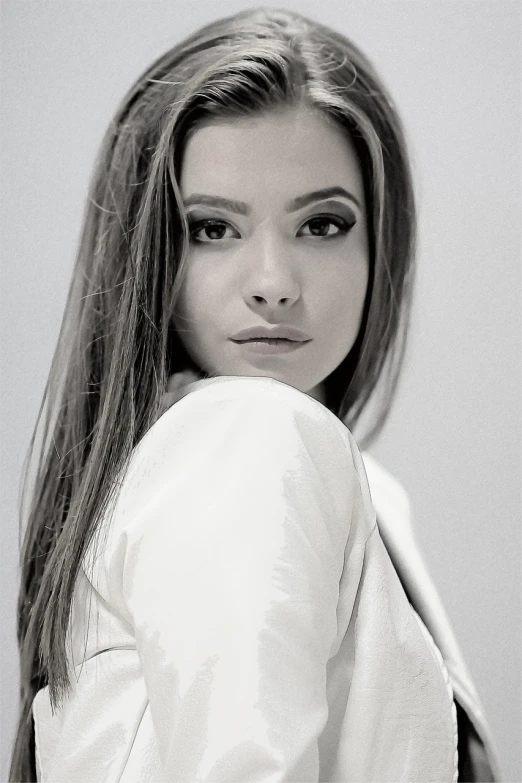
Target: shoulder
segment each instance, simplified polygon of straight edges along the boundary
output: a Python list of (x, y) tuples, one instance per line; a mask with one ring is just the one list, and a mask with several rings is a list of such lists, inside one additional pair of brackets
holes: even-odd
[(192, 382), (187, 388), (187, 394), (163, 415), (154, 425), (157, 429), (156, 437), (169, 442), (183, 431), (197, 438), (198, 429), (212, 437), (212, 432), (224, 427), (229, 434), (235, 429), (246, 436), (256, 434), (269, 442), (282, 444), (286, 441), (304, 440), (314, 453), (325, 454), (326, 465), (337, 459), (343, 462), (347, 459), (357, 472), (360, 481), (367, 482), (364, 462), (355, 437), (345, 424), (318, 400), (292, 386), (268, 376), (219, 376)]
[[(322, 404), (310, 396), (283, 382), (269, 376), (218, 376), (209, 378), (197, 380), (187, 385), (187, 394), (182, 398), (184, 405), (198, 406), (210, 404), (218, 400), (250, 400), (253, 406), (263, 406), (267, 409), (275, 405), (279, 407), (307, 409), (312, 414), (320, 415), (322, 411), (328, 415), (333, 416)], [(177, 403), (179, 409), (181, 401)]]
[[(257, 468), (266, 481), (280, 477), (287, 481), (292, 474), (301, 480), (308, 476), (323, 480), (335, 497), (349, 493), (355, 486), (367, 484), (362, 458), (354, 437), (344, 424), (319, 401), (280, 381), (264, 376), (222, 376), (193, 382), (188, 392), (158, 419), (135, 448), (121, 494), (129, 501), (119, 506), (131, 511), (144, 503), (143, 499), (162, 491), (168, 482), (171, 486), (186, 476), (208, 473), (230, 476)], [(370, 502), (366, 487), (363, 492)]]
[(287, 384), (268, 376), (220, 376), (192, 382), (187, 387), (187, 393), (158, 419), (143, 440), (150, 442), (169, 438), (188, 427), (192, 433), (196, 433), (199, 424), (217, 426), (225, 420), (228, 424), (240, 426), (247, 424), (254, 428), (267, 427), (285, 432), (285, 425), (294, 424), (307, 432), (320, 431), (346, 445), (353, 440), (353, 436), (342, 422), (319, 401)]

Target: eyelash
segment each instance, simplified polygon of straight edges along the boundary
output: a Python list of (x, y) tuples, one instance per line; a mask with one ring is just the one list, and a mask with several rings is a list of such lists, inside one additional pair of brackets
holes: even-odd
[[(318, 237), (318, 239), (329, 240), (346, 235), (354, 226), (356, 221), (349, 223), (342, 218), (337, 216), (323, 215), (317, 215), (305, 222), (304, 226), (313, 221), (319, 221), (331, 223), (339, 229), (339, 233), (332, 236)], [(204, 227), (220, 225), (229, 226), (228, 222), (215, 219), (193, 220), (189, 220), (191, 242), (198, 244), (209, 244), (222, 242), (224, 238), (218, 239), (208, 239), (205, 241), (195, 238), (195, 234)]]

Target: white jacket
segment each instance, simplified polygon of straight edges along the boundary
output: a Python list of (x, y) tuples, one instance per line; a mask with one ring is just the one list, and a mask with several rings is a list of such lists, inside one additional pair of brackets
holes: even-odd
[(349, 429), (320, 402), (272, 378), (223, 376), (192, 383), (192, 390), (162, 415), (135, 448), (129, 469), (102, 524), (97, 559), (89, 548), (76, 584), (70, 632), (74, 693), (62, 710), (52, 716), (47, 687), (39, 691), (33, 703), (38, 780), (50, 783), (248, 783), (327, 781), (457, 783), (458, 772), (456, 693), (467, 731), (492, 777), (469, 778), (499, 780), (498, 760), (480, 704), (436, 594), (418, 554), (411, 531), (407, 496), (400, 484), (368, 455), (362, 456)]

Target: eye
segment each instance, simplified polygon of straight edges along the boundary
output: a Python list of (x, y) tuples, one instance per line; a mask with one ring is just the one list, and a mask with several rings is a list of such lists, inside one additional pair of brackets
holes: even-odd
[[(229, 225), (222, 221), (212, 220), (213, 219), (191, 221), (189, 218), (190, 234), (192, 242), (203, 244), (209, 242), (204, 240), (195, 238), (195, 235), (204, 229), (212, 229), (213, 233), (216, 229), (213, 227), (218, 227), (218, 233)], [(207, 240), (212, 241), (216, 239), (220, 240), (224, 238), (223, 236), (214, 237), (210, 238), (207, 234)]]
[[(349, 223), (342, 218), (337, 216), (322, 215), (311, 218), (303, 225), (314, 224), (315, 228), (322, 225), (334, 225), (338, 230), (339, 232), (329, 235), (320, 234), (320, 237), (328, 239), (346, 235), (353, 227), (356, 221)], [(316, 234), (312, 234), (312, 236), (317, 236)]]
[[(191, 240), (197, 244), (209, 244), (227, 238), (222, 234), (227, 227), (232, 228), (225, 222), (212, 219), (200, 220), (191, 220), (188, 218)], [(309, 237), (316, 237), (324, 239), (333, 239), (345, 235), (352, 229), (355, 224), (355, 220), (348, 222), (338, 216), (320, 215), (307, 220), (304, 226), (310, 224), (312, 230), (317, 230), (321, 231), (321, 225), (334, 226), (339, 230), (336, 233), (328, 235), (323, 233), (306, 235)], [(202, 230), (214, 232), (217, 231), (220, 235), (216, 237), (211, 237), (206, 233), (206, 239), (196, 238), (196, 235)]]

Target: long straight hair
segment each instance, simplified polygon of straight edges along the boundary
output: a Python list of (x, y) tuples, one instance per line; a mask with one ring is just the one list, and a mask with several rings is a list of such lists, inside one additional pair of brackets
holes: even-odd
[(124, 97), (102, 140), (91, 178), (73, 274), (57, 344), (24, 467), (24, 496), (38, 428), (43, 419), (42, 439), (20, 555), (21, 580), (17, 608), (17, 632), (21, 674), (19, 718), (11, 760), (10, 781), (36, 781), (32, 702), (38, 690), (48, 685), (53, 713), (72, 692), (66, 645), (75, 581), (82, 559), (117, 488), (117, 476), (129, 466), (130, 453), (158, 417), (170, 374), (188, 369), (207, 377), (186, 352), (171, 320), (184, 276), (190, 232), (179, 189), (183, 151), (190, 135), (204, 119), (242, 117), (302, 106), (319, 112), (353, 140), (361, 167), (369, 219), (370, 275), (359, 335), (350, 353), (325, 381), (326, 406), (352, 430), (382, 378), (386, 387), (374, 425), (360, 442), (363, 449), (380, 433), (390, 411), (403, 361), (412, 302), (416, 221), (412, 180), (403, 126), (387, 90), (368, 58), (346, 37), (295, 12), (258, 7), (216, 21), (200, 29), (156, 60), (137, 80)]

